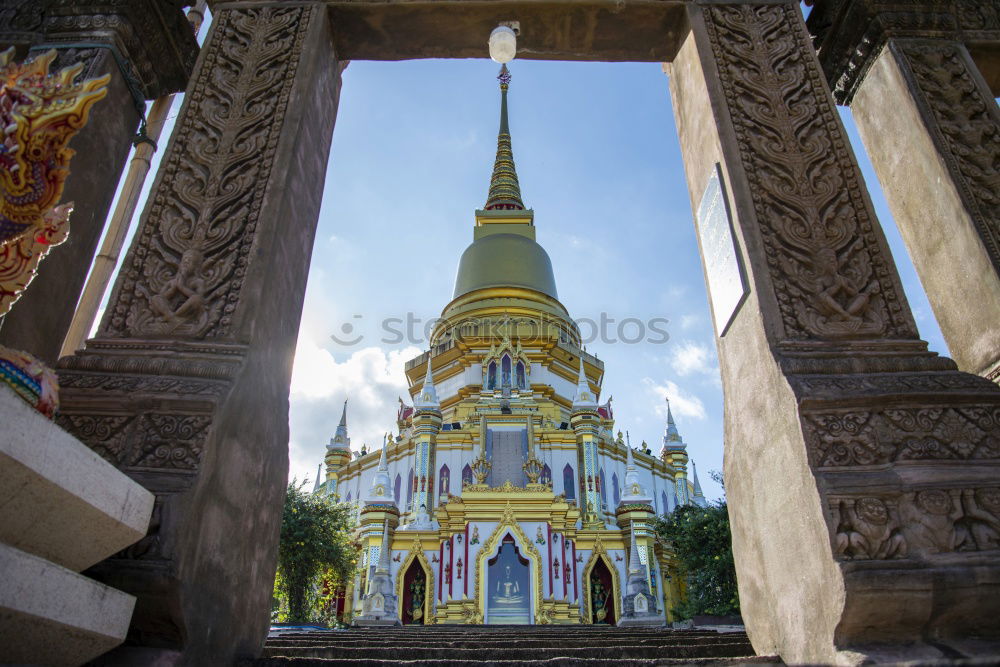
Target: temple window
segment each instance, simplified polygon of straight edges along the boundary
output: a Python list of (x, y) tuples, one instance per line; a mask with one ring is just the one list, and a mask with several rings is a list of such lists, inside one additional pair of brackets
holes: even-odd
[(439, 495), (445, 495), (450, 493), (450, 470), (446, 464), (441, 467), (439, 474)]
[(487, 389), (497, 389), (497, 365), (495, 361), (491, 361), (488, 367), (487, 380)]
[(569, 500), (575, 500), (575, 491), (576, 489), (573, 468), (567, 463), (563, 471), (563, 481), (565, 497)]
[(616, 472), (612, 477), (612, 482), (614, 505), (617, 506), (620, 502), (620, 493), (619, 482)]
[(512, 367), (511, 358), (505, 354), (501, 360), (501, 387), (511, 387), (511, 373)]
[(473, 483), (473, 473), (469, 464), (466, 464), (462, 471), (462, 481), (463, 485)]
[(525, 371), (525, 367), (524, 363), (519, 361), (516, 366), (516, 376), (517, 388), (522, 389), (527, 389), (527, 385)]
[(539, 480), (543, 484), (551, 484), (552, 480), (551, 469), (547, 463), (543, 467)]
[(411, 504), (414, 488), (414, 483), (415, 479), (413, 469), (411, 468), (408, 474), (408, 480), (406, 500), (407, 508)]
[(394, 497), (397, 507), (400, 501), (401, 485), (401, 478), (399, 474), (395, 475), (394, 488)]

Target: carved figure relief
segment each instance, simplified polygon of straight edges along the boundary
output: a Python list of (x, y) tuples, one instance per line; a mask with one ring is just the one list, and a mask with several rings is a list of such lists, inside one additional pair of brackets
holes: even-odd
[(719, 74), (740, 148), (741, 161), (749, 186), (787, 339), (830, 339), (860, 337), (916, 338), (916, 330), (899, 300), (892, 261), (884, 255), (863, 193), (861, 179), (814, 58), (807, 34), (796, 26), (801, 20), (793, 6), (708, 5), (704, 7), (709, 38), (718, 64)]
[(949, 489), (930, 488), (898, 494), (892, 498), (862, 497), (831, 499), (831, 514), (835, 555), (843, 560), (888, 559), (956, 552), (991, 551), (1000, 548), (1000, 487)]
[(898, 519), (890, 515), (889, 509), (882, 499), (871, 497), (865, 497), (854, 500), (843, 499), (838, 503), (839, 523), (837, 527), (834, 542), (834, 548), (837, 556), (847, 560), (860, 559), (878, 559), (901, 558), (906, 555), (906, 542), (898, 526)]
[(313, 7), (231, 9), (219, 15), (221, 22), (204, 48), (205, 61), (177, 125), (178, 132), (164, 161), (163, 176), (124, 265), (118, 288), (102, 328), (102, 335), (143, 337), (167, 334), (196, 338), (225, 337), (239, 302), (263, 198), (270, 175), (305, 34)]

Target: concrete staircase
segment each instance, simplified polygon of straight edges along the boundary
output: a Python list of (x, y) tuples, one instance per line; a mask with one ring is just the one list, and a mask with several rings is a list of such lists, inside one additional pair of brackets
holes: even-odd
[(85, 577), (78, 573), (145, 536), (155, 497), (52, 422), (43, 417), (0, 382), (0, 664), (79, 665), (115, 647), (125, 639), (136, 598)]
[(497, 665), (524, 665), (608, 667), (623, 665), (735, 664), (742, 663), (781, 665), (777, 657), (756, 657), (744, 632), (721, 633), (702, 630), (672, 630), (661, 628), (618, 628), (598, 626), (471, 626), (439, 625), (315, 632), (288, 632), (268, 639), (262, 658), (245, 663), (244, 667), (310, 666), (341, 667), (416, 665), (440, 667), (470, 666), (474, 663)]

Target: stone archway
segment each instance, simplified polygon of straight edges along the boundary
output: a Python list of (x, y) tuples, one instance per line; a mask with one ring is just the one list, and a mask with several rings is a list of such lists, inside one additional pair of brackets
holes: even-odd
[[(840, 651), (872, 642), (996, 635), (1000, 629), (1000, 582), (1000, 567), (983, 544), (956, 551), (959, 510), (990, 513), (1000, 471), (1000, 388), (928, 352), (917, 331), (889, 252), (796, 3), (780, 0), (490, 3), (320, 2), (219, 2), (156, 183), (95, 338), (79, 353), (59, 362), (64, 404), (59, 423), (153, 492), (164, 509), (139, 558), (120, 555), (94, 567), (95, 577), (140, 597), (132, 634), (200, 663), (256, 654), (265, 633), (287, 461), (287, 398), (291, 365), (341, 81), (342, 58), (483, 57), (483, 38), (501, 17), (519, 16), (527, 46), (538, 57), (666, 61), (693, 209), (716, 196), (729, 205), (705, 208), (697, 221), (712, 300), (725, 399), (727, 451), (727, 483), (744, 615), (756, 649), (797, 662), (834, 662)], [(226, 569), (250, 573), (241, 595), (234, 595)], [(199, 298), (170, 305), (178, 284)], [(843, 600), (843, 606), (810, 604), (816, 600)]]

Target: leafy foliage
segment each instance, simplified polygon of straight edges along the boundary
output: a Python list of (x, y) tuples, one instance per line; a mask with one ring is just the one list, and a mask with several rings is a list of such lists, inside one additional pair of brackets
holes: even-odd
[(299, 483), (294, 479), (287, 485), (281, 528), (278, 556), (278, 570), (275, 582), (275, 606), (287, 608), (287, 614), (278, 613), (280, 620), (291, 622), (305, 622), (322, 621), (321, 608), (330, 591), (347, 583), (354, 573), (358, 555), (358, 548), (352, 541), (353, 516), (351, 506), (338, 502), (324, 494), (313, 494), (304, 490), (305, 482)]
[(726, 503), (722, 501), (703, 508), (690, 505), (680, 506), (667, 518), (657, 517), (654, 527), (658, 538), (667, 542), (680, 562), (688, 583), (687, 599), (673, 611), (682, 618), (690, 618), (699, 614), (718, 615), (740, 614), (740, 610), (732, 548), (730, 526)]

